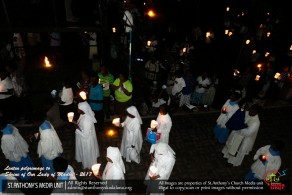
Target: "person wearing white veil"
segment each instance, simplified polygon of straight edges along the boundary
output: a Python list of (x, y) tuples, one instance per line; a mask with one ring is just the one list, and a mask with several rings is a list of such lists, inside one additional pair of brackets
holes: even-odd
[(149, 181), (158, 180), (168, 180), (170, 176), (174, 166), (176, 160), (175, 159), (175, 153), (171, 147), (167, 144), (162, 142), (156, 144), (152, 144), (150, 149), (151, 163), (148, 170), (145, 178), (145, 182), (144, 182), (147, 187), (146, 192), (152, 192), (150, 193), (157, 192), (161, 192), (158, 188), (158, 182), (151, 182)]
[(38, 143), (37, 153), (41, 159), (42, 165), (44, 168), (44, 172), (47, 173), (54, 174), (55, 172), (53, 166), (53, 159), (62, 154), (63, 152), (62, 144), (57, 133), (56, 132), (52, 124), (47, 120), (45, 120), (39, 127), (40, 139)]
[(82, 162), (83, 168), (86, 169), (86, 168), (90, 169), (92, 165), (97, 163), (97, 159), (100, 155), (96, 132), (94, 123), (96, 123), (97, 122), (94, 116), (94, 112), (91, 110), (90, 105), (86, 102), (80, 102), (78, 105), (78, 112), (80, 115), (78, 120), (76, 124), (76, 132), (75, 130), (76, 137), (75, 154), (75, 158), (77, 162)]
[[(140, 158), (139, 158), (142, 147), (143, 140), (142, 135), (141, 128), (142, 120), (138, 111), (136, 107), (135, 106), (131, 106), (126, 109), (127, 115), (126, 119), (125, 120), (120, 126), (124, 127), (123, 134), (120, 151), (121, 151), (122, 156), (126, 159), (126, 162), (131, 162), (131, 160), (136, 161), (134, 162), (140, 163)], [(134, 159), (131, 158), (131, 152), (135, 152), (138, 154), (133, 157)], [(136, 151), (131, 151), (134, 150)]]
[[(125, 187), (125, 178), (124, 176), (125, 172), (125, 168), (124, 163), (122, 159), (120, 151), (117, 147), (113, 147), (109, 146), (107, 149), (107, 154), (106, 158), (108, 162), (107, 163), (102, 175), (102, 177), (98, 176), (98, 178), (104, 181), (106, 181), (106, 185), (109, 187), (112, 186)], [(116, 189), (108, 190), (103, 194), (110, 194), (108, 193), (115, 194), (126, 194), (125, 190), (116, 188)]]
[(8, 124), (3, 128), (2, 124), (0, 128), (3, 135), (1, 139), (1, 147), (5, 158), (9, 160), (9, 166), (16, 168), (13, 171), (14, 176), (21, 180), (28, 180), (32, 178), (26, 173), (30, 172), (28, 171), (21, 170), (21, 168), (26, 167), (34, 167), (34, 164), (31, 159), (29, 155), (28, 156), (29, 151), (28, 149), (29, 147), (27, 143), (20, 134), (17, 128), (10, 124)]

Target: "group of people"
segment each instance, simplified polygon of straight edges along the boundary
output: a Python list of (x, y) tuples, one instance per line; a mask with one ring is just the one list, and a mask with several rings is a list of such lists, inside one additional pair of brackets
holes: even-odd
[[(260, 120), (258, 115), (263, 107), (257, 104), (252, 104), (249, 108), (248, 102), (241, 95), (240, 91), (236, 90), (231, 91), (230, 97), (224, 104), (221, 109), (221, 112), (216, 121), (216, 125), (214, 128), (214, 135), (217, 142), (224, 145), (222, 152), (228, 163), (228, 166), (241, 166), (245, 156), (249, 154), (252, 150), (257, 137), (260, 126)], [(281, 165), (280, 151), (284, 148), (284, 142), (276, 139), (273, 144), (262, 147), (256, 153), (254, 157), (255, 163), (251, 167), (251, 169), (245, 179), (250, 180), (265, 180), (265, 173), (271, 172), (268, 174), (276, 173), (279, 169)], [(268, 159), (263, 160), (258, 156), (265, 155)]]

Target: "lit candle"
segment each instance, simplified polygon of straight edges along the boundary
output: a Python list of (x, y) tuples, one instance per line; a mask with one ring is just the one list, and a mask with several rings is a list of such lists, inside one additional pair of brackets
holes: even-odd
[(115, 118), (114, 120), (113, 118), (112, 124), (116, 125), (114, 126), (119, 126), (120, 124), (120, 118)]
[(206, 32), (206, 38), (208, 38), (212, 35), (211, 34), (210, 32)]
[(292, 51), (292, 45), (291, 45), (289, 50)]
[(268, 52), (266, 52), (265, 55), (265, 57), (268, 57), (270, 53)]
[(227, 13), (230, 9), (230, 7), (226, 7), (226, 8)]
[(232, 36), (234, 34), (230, 31), (229, 30), (228, 36)]
[(107, 133), (107, 135), (111, 137), (115, 134), (115, 131), (111, 129), (112, 130), (108, 130)]
[(268, 32), (267, 33), (267, 37), (270, 37), (270, 34), (272, 33)]
[(258, 81), (260, 80), (260, 75), (256, 75), (255, 80)]
[(67, 115), (69, 123), (70, 122), (74, 121), (73, 120), (74, 114), (74, 112), (69, 112)]
[(275, 79), (279, 79), (280, 77), (280, 73), (277, 72), (274, 76)]
[(227, 112), (227, 108), (225, 107), (223, 107), (222, 112), (225, 113)]
[(114, 26), (112, 29), (113, 34), (114, 33), (116, 33), (116, 28)]
[(246, 41), (246, 44), (249, 44), (250, 42), (250, 40), (248, 38)]
[(257, 67), (260, 68), (263, 66), (260, 64), (258, 64)]
[(147, 46), (151, 46), (151, 41), (147, 41)]
[(93, 165), (92, 166), (91, 168), (94, 175), (97, 176), (99, 175), (99, 170), (101, 165), (102, 164), (98, 163)]
[(253, 49), (252, 54), (255, 54), (256, 52), (256, 50), (254, 50)]
[(225, 30), (225, 35), (227, 35), (229, 31), (230, 30)]
[(44, 60), (45, 64), (45, 68), (46, 66), (47, 68), (51, 67), (51, 65), (47, 57), (45, 56)]
[(36, 139), (38, 138), (39, 134), (40, 133), (35, 133), (34, 135)]
[(156, 128), (157, 124), (158, 125), (157, 121), (153, 120), (151, 120), (151, 122), (150, 126), (152, 129)]
[(82, 90), (79, 94), (82, 99), (85, 100), (87, 99), (86, 94), (87, 93), (83, 91)]
[(183, 51), (184, 54), (186, 52), (186, 48), (183, 48), (182, 52)]
[(266, 161), (267, 159), (267, 157), (263, 155), (262, 156), (262, 161)]
[(157, 167), (156, 167), (152, 165), (151, 167), (150, 165), (149, 172), (149, 176), (151, 177), (156, 176), (158, 171)]

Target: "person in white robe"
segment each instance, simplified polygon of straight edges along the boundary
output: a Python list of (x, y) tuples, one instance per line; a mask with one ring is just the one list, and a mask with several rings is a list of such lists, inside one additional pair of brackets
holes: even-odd
[(258, 149), (256, 153), (253, 158), (255, 162), (253, 163), (249, 172), (245, 177), (245, 180), (263, 180), (267, 179), (264, 177), (269, 177), (269, 175), (273, 173), (276, 174), (280, 168), (281, 166), (281, 160), (280, 153), (285, 146), (283, 141), (277, 140), (276, 139), (272, 145), (267, 145)]
[(163, 142), (168, 144), (169, 142), (169, 134), (172, 126), (172, 122), (171, 118), (168, 113), (168, 106), (165, 104), (164, 104), (160, 106), (160, 110), (157, 118), (156, 121), (158, 124), (152, 131), (152, 132), (156, 132), (161, 134), (159, 140), (157, 140), (157, 143)]
[[(126, 109), (127, 112), (127, 116), (125, 120), (120, 126), (124, 127), (122, 140), (120, 150), (122, 155), (126, 160), (126, 162), (129, 162), (134, 161), (138, 163), (140, 163), (140, 158), (139, 158), (142, 146), (143, 141), (141, 129), (142, 120), (138, 111), (136, 107), (135, 106), (131, 106)], [(136, 152), (139, 156), (135, 156), (138, 158), (134, 159), (131, 159), (131, 154), (132, 152)]]
[(53, 166), (53, 159), (62, 154), (63, 152), (62, 144), (57, 133), (56, 133), (55, 129), (51, 123), (47, 120), (45, 120), (39, 127), (39, 131), (40, 139), (38, 143), (37, 153), (41, 159), (42, 165), (44, 168), (44, 172), (47, 173), (54, 174), (55, 172)]
[[(235, 131), (232, 131), (228, 138), (224, 147), (222, 150), (223, 155), (224, 153), (224, 158), (228, 158), (228, 163), (232, 164), (234, 166), (240, 166), (245, 156), (249, 154), (249, 153), (252, 149), (256, 139), (260, 125), (260, 121), (258, 115), (261, 109), (261, 106), (255, 104), (250, 107), (249, 111), (246, 111), (245, 116), (245, 123), (247, 126), (247, 128)], [(234, 156), (229, 153), (230, 148), (231, 148), (238, 144), (235, 140), (236, 140), (237, 135), (242, 136), (243, 136), (242, 142), (240, 144), (237, 150), (237, 154)]]
[(80, 102), (78, 105), (78, 112), (80, 115), (78, 120), (76, 124), (75, 123), (76, 128), (75, 135), (76, 133), (75, 158), (77, 162), (82, 162), (83, 168), (86, 169), (86, 168), (90, 169), (92, 165), (97, 163), (97, 159), (100, 155), (96, 132), (94, 123), (96, 123), (97, 122), (95, 118), (94, 113), (87, 102)]
[[(56, 171), (56, 177), (55, 175), (56, 181), (75, 181), (77, 180), (75, 172), (72, 166), (68, 164), (68, 161), (64, 158), (60, 156), (58, 157), (56, 157), (53, 161), (54, 170)], [(64, 188), (58, 189), (59, 188), (54, 189), (51, 195), (55, 195), (59, 194), (62, 195), (70, 194), (75, 195), (79, 195), (83, 194), (80, 189), (76, 189), (72, 190), (68, 189)]]
[(15, 177), (16, 177), (21, 180), (28, 180), (32, 178), (28, 174), (29, 171), (20, 170), (21, 168), (26, 167), (34, 167), (34, 164), (31, 159), (29, 155), (28, 156), (29, 151), (28, 149), (29, 147), (27, 143), (20, 134), (17, 128), (10, 124), (5, 125), (7, 126), (1, 125), (0, 129), (3, 134), (3, 135), (1, 139), (1, 148), (5, 158), (9, 160), (9, 166), (12, 167), (18, 168), (19, 170), (16, 169), (12, 171)]
[(238, 102), (241, 96), (239, 95), (241, 94), (235, 91), (231, 93), (230, 97), (224, 104), (221, 109), (221, 112), (219, 116), (216, 121), (216, 125), (213, 130), (215, 137), (215, 138), (219, 143), (224, 144), (226, 141), (229, 135), (230, 131), (227, 127), (226, 129), (226, 122), (232, 117), (235, 112), (239, 109)]
[[(103, 180), (101, 181), (106, 181), (105, 185), (109, 187), (112, 186), (116, 186), (125, 187), (125, 175), (124, 177), (125, 172), (125, 168), (120, 151), (118, 147), (113, 147), (109, 146), (107, 149), (107, 153), (106, 157), (108, 161), (101, 177), (98, 174), (97, 178)], [(100, 195), (101, 194), (126, 194), (125, 190), (116, 188), (117, 189), (108, 189), (105, 191), (101, 191)]]
[[(149, 181), (156, 180), (167, 180), (169, 179), (175, 163), (175, 153), (169, 145), (165, 143), (156, 143), (158, 144), (153, 144), (150, 149), (151, 163), (148, 170), (146, 175), (144, 184), (147, 185), (146, 193), (153, 192), (161, 192), (158, 188), (158, 182), (151, 182)], [(155, 167), (156, 172), (153, 172), (153, 167)]]

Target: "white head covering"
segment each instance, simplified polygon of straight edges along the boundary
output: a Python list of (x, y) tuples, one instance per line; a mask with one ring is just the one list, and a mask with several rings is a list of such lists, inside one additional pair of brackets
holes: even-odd
[(165, 143), (161, 142), (161, 143), (156, 144), (155, 148), (155, 152), (156, 154), (165, 155), (173, 155), (174, 157), (175, 153), (169, 145)]
[(52, 160), (60, 154), (63, 153), (62, 143), (61, 142), (53, 126), (49, 121), (45, 120), (40, 126), (39, 128), (40, 136), (40, 140), (38, 144), (37, 152), (41, 158), (42, 154), (46, 159), (51, 160)]
[(7, 160), (19, 162), (21, 159), (21, 157), (26, 157), (28, 152), (29, 152), (28, 148), (29, 148), (28, 144), (26, 142), (23, 138), (19, 133), (18, 129), (12, 125), (11, 124), (7, 124), (6, 128), (9, 128), (13, 131), (9, 134), (5, 134), (2, 136), (1, 147), (4, 154)]
[(97, 122), (95, 118), (95, 115), (90, 106), (85, 100), (84, 102), (80, 102), (78, 105), (78, 109), (83, 111), (85, 114), (86, 115), (95, 123)]
[(119, 167), (120, 167), (120, 168), (123, 172), (124, 174), (125, 172), (125, 167), (121, 156), (120, 149), (119, 151), (118, 147), (111, 147), (111, 146), (107, 148), (107, 157), (112, 160), (113, 164)]
[(138, 119), (140, 124), (142, 124), (143, 123), (139, 113), (136, 107), (135, 106), (131, 106), (127, 108), (127, 112), (134, 116), (136, 116), (134, 117)]

